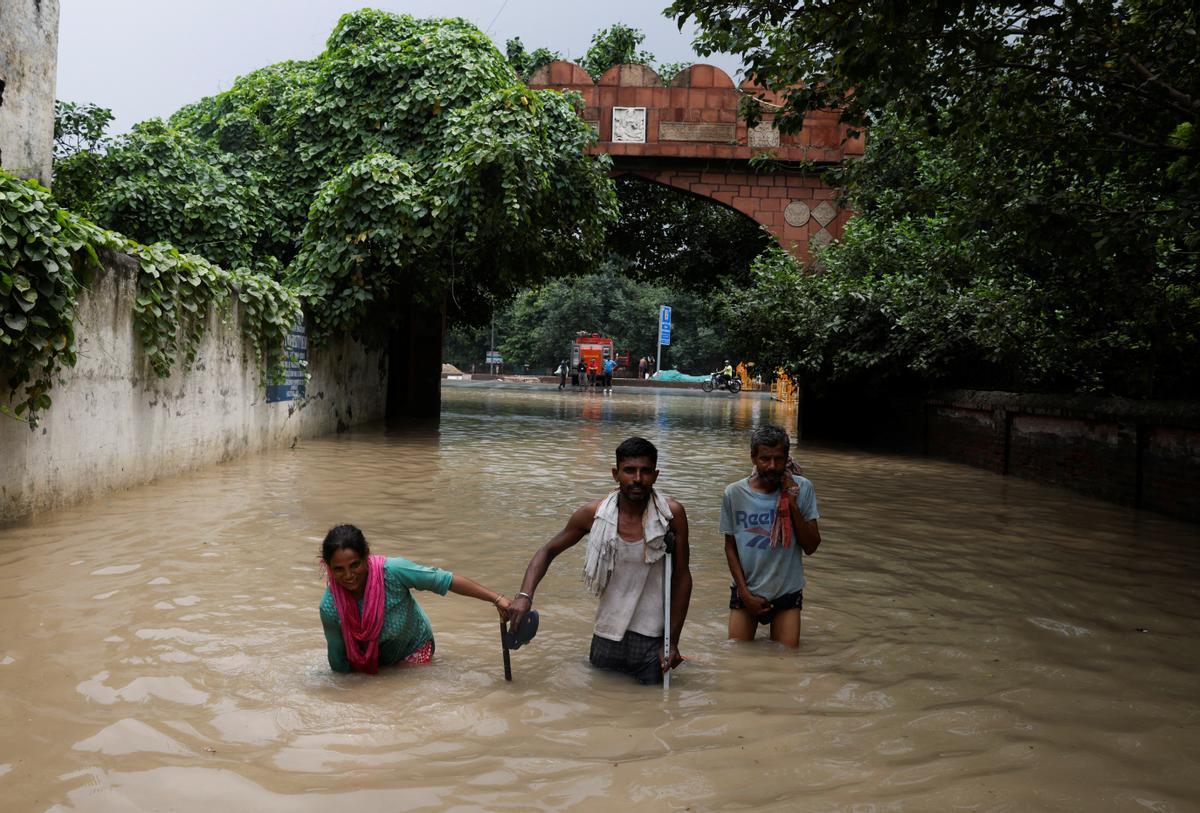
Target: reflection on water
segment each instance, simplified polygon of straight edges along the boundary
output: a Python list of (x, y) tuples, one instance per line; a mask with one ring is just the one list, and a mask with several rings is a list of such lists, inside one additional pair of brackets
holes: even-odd
[[(818, 491), (824, 544), (810, 561), (801, 650), (794, 654), (763, 641), (737, 647), (724, 642), (728, 576), (716, 523), (722, 486), (748, 471), (747, 430), (761, 420), (793, 420), (771, 401), (723, 396), (613, 395), (447, 388), (440, 427), (358, 431), (207, 469), (0, 530), (0, 727), (0, 792), (12, 811), (327, 810), (333, 804), (375, 809), (578, 809), (951, 810), (1191, 810), (1200, 794), (1200, 709), (1194, 680), (1200, 658), (1200, 553), (1195, 527), (939, 462), (806, 446), (799, 455)], [(689, 658), (667, 693), (591, 670), (585, 662), (593, 603), (580, 585), (581, 547), (562, 555), (537, 594), (543, 624), (534, 645), (513, 654), (515, 682), (504, 683), (494, 613), (483, 602), (421, 594), (439, 642), (435, 664), (366, 678), (328, 672), (316, 608), (322, 586), (315, 558), (318, 539), (335, 522), (359, 523), (378, 550), (463, 572), (511, 595), (529, 557), (577, 505), (608, 490), (613, 447), (631, 433), (646, 435), (661, 447), (662, 489), (685, 503), (692, 525), (695, 591), (682, 648)]]

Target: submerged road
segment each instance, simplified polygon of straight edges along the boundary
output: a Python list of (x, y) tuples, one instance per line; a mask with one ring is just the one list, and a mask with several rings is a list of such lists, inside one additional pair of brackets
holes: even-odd
[[(768, 399), (618, 391), (609, 396), (514, 388), (446, 386), (441, 422), (390, 433), (379, 427), (313, 441), (123, 492), (0, 530), (0, 728), (0, 787), (6, 811), (431, 809), (542, 810), (1189, 810), (1200, 795), (1200, 555), (1196, 527), (1044, 487), (936, 461), (805, 445), (797, 455), (817, 490), (824, 544), (809, 561), (801, 650), (725, 642), (729, 579), (717, 523), (722, 486), (749, 472), (748, 430), (765, 419), (790, 425), (795, 417)], [(608, 491), (614, 446), (635, 433), (660, 445), (661, 490), (685, 503), (691, 522), (695, 590), (681, 649), (688, 658), (666, 693), (590, 669), (586, 656), (594, 605), (579, 581), (582, 545), (561, 556), (536, 595), (542, 628), (533, 644), (513, 653), (514, 682), (504, 683), (495, 612), (483, 602), (418, 593), (438, 640), (434, 663), (366, 677), (329, 672), (316, 607), (324, 586), (316, 557), (319, 540), (335, 522), (358, 523), (377, 551), (456, 571), (512, 595), (530, 556), (581, 502)]]

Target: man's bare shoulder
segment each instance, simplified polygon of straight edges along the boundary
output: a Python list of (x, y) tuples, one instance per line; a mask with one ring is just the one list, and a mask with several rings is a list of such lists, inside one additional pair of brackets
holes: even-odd
[(686, 512), (682, 503), (675, 499), (676, 498), (667, 497), (666, 502), (672, 514), (676, 516), (686, 516)]
[(590, 528), (596, 513), (600, 506), (604, 501), (604, 497), (587, 502), (575, 510), (570, 517), (570, 524), (577, 525)]

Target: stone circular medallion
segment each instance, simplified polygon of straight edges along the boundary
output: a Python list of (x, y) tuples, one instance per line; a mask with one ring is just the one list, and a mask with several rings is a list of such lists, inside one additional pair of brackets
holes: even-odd
[(801, 201), (791, 201), (784, 210), (784, 217), (787, 224), (798, 227), (806, 224), (809, 220), (811, 215), (809, 206), (805, 203)]

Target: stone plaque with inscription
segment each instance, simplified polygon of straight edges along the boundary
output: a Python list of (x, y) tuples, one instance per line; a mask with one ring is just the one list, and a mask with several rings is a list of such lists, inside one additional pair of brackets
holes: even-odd
[(612, 141), (623, 143), (646, 143), (646, 107), (617, 107), (613, 106), (612, 111)]
[(791, 201), (786, 207), (784, 211), (784, 217), (787, 224), (797, 227), (805, 225), (810, 220), (810, 210), (808, 205), (802, 201)]
[(748, 130), (748, 146), (755, 148), (773, 148), (780, 146), (780, 135), (778, 130), (774, 127), (770, 121), (761, 121), (758, 125)]
[(736, 125), (731, 123), (675, 122), (659, 122), (659, 141), (717, 142), (732, 143), (736, 138)]

